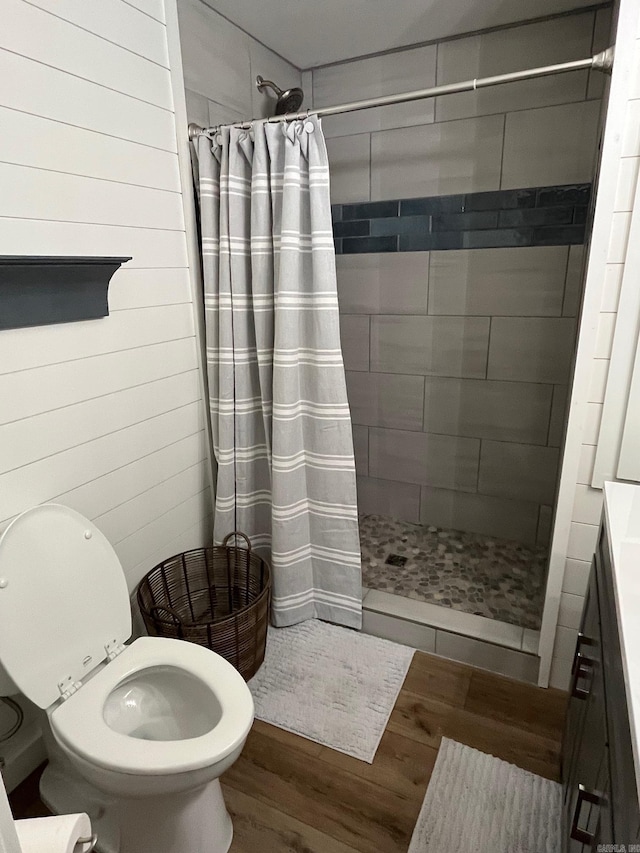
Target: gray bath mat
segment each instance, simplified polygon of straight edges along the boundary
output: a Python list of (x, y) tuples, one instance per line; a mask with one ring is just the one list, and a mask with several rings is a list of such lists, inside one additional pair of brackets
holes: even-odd
[(561, 786), (555, 783), (496, 758), (443, 737), (433, 772), (411, 841), (408, 853), (467, 853), (472, 850), (476, 853), (557, 853), (561, 848), (560, 834), (561, 816)]
[(413, 649), (385, 640), (317, 620), (311, 620), (292, 627), (269, 629), (265, 662), (249, 684), (255, 703), (257, 718), (367, 762), (372, 763), (381, 738), (414, 654)]

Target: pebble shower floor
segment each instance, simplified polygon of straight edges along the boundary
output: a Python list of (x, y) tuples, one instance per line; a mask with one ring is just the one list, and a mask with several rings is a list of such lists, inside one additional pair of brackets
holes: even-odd
[(361, 515), (359, 519), (362, 557), (363, 586), (536, 630), (540, 628), (546, 573), (547, 549), (478, 534), (409, 523), (378, 515)]

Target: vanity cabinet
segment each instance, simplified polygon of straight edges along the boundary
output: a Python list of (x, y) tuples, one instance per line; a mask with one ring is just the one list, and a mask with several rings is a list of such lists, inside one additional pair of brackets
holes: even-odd
[(562, 760), (563, 792), (563, 853), (582, 853), (619, 847), (628, 851), (637, 843), (640, 852), (640, 814), (625, 685), (613, 587), (611, 554), (605, 526), (603, 525), (592, 567), (580, 632), (576, 643)]

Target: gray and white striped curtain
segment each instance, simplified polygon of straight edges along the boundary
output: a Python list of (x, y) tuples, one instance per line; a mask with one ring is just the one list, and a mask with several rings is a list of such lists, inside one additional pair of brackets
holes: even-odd
[(218, 464), (214, 535), (217, 544), (234, 528), (247, 533), (256, 549), (271, 562), (273, 577), (272, 622), (281, 627), (315, 617), (353, 627), (361, 627), (361, 571), (352, 434), (341, 350), (326, 146), (319, 121), (313, 116), (304, 121), (256, 125), (251, 131), (225, 127), (212, 138), (199, 136), (198, 153), (208, 377), (214, 453)]

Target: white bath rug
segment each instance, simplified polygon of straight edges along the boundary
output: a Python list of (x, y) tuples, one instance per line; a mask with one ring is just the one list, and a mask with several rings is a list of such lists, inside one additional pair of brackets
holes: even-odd
[(410, 664), (415, 650), (395, 643), (317, 620), (311, 620), (292, 627), (269, 629), (264, 665), (248, 683), (254, 698), (257, 718), (372, 764), (378, 746)]
[(467, 853), (472, 850), (476, 853), (557, 853), (561, 848), (560, 834), (561, 818), (561, 788), (559, 784), (523, 770), (511, 764), (443, 737), (433, 772), (411, 841), (408, 853)]

